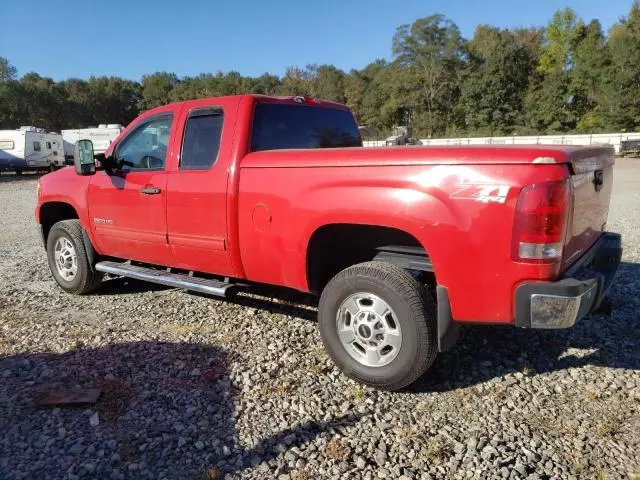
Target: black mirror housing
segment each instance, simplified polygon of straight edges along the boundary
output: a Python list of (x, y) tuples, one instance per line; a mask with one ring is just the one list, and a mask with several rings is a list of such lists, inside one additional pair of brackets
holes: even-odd
[(83, 176), (96, 174), (96, 166), (94, 156), (93, 143), (89, 140), (79, 140), (74, 147), (74, 165), (77, 174)]

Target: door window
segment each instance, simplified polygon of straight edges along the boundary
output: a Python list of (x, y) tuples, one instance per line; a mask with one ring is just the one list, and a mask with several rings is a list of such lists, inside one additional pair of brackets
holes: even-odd
[(182, 148), (180, 164), (180, 169), (208, 169), (214, 164), (217, 158), (219, 149), (223, 122), (223, 113), (221, 109), (217, 108), (205, 108), (192, 111), (189, 115), (186, 124)]
[(119, 160), (124, 160), (123, 170), (162, 170), (165, 166), (167, 152), (172, 121), (172, 115), (169, 114), (151, 118), (137, 127), (120, 142), (116, 148), (115, 156)]
[(34, 151), (41, 151), (41, 145), (39, 141), (34, 141), (33, 144)]

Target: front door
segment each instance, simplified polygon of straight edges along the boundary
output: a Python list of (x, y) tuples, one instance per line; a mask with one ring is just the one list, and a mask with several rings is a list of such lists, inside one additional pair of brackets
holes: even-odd
[(92, 177), (89, 188), (88, 201), (91, 226), (98, 249), (105, 254), (122, 258), (157, 264), (171, 265), (171, 254), (168, 244), (166, 214), (167, 182), (166, 163), (172, 137), (173, 113), (168, 112), (141, 120), (116, 146), (113, 155), (124, 164), (121, 171), (110, 175), (102, 170)]

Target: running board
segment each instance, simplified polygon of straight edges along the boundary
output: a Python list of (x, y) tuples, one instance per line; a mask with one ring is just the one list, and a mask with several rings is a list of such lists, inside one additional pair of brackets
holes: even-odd
[(165, 270), (160, 270), (123, 263), (108, 261), (100, 261), (95, 266), (96, 270), (114, 275), (126, 277), (193, 291), (216, 296), (225, 297), (229, 294), (228, 290), (236, 285), (218, 280), (193, 277), (185, 274), (171, 273)]

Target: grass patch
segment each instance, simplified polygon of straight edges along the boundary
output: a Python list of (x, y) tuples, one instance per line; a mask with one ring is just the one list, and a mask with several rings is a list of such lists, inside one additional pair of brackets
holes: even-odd
[(571, 470), (573, 474), (579, 475), (585, 472), (588, 467), (588, 465), (586, 461), (582, 460), (572, 464)]
[(366, 398), (366, 392), (365, 388), (361, 385), (356, 385), (351, 391), (351, 396), (353, 403), (357, 404), (363, 402)]
[(306, 470), (302, 469), (303, 470), (297, 470), (293, 472), (291, 476), (292, 480), (309, 480), (311, 479), (310, 475)]
[(337, 439), (333, 439), (328, 442), (325, 451), (326, 457), (339, 462), (345, 461), (348, 453), (346, 447)]
[(277, 379), (272, 383), (265, 383), (260, 386), (259, 392), (261, 396), (266, 397), (275, 395), (283, 397), (291, 395), (294, 389), (294, 385), (290, 381)]
[(203, 476), (203, 480), (221, 480), (221, 475), (220, 470), (216, 467), (211, 467), (213, 468), (208, 468), (204, 471)]
[(596, 392), (592, 390), (587, 390), (585, 393), (585, 397), (587, 401), (592, 402), (594, 402), (598, 397), (597, 392)]
[(430, 439), (422, 449), (422, 454), (425, 460), (430, 464), (437, 465), (442, 465), (445, 459), (445, 449), (434, 439)]

